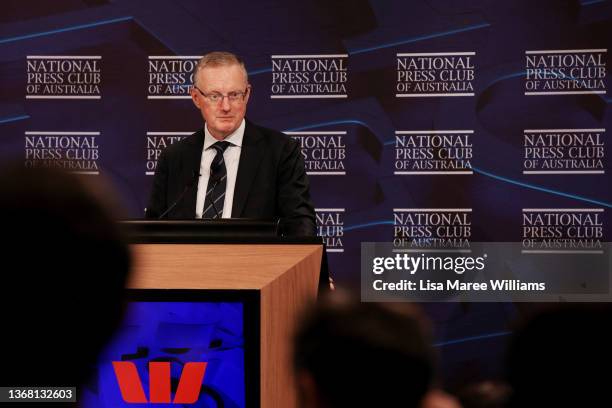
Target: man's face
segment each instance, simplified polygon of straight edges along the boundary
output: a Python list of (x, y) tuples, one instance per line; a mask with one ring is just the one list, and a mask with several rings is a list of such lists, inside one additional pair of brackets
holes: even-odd
[[(194, 103), (201, 113), (211, 134), (218, 140), (222, 140), (237, 129), (240, 125), (245, 115), (247, 102), (250, 95), (250, 91), (245, 74), (241, 66), (236, 64), (226, 66), (206, 67), (198, 71), (196, 85), (200, 89), (191, 88), (191, 96)], [(213, 102), (202, 94), (211, 95), (215, 94), (226, 95), (236, 92), (247, 92), (246, 97), (232, 101), (227, 97), (222, 97), (218, 102)]]

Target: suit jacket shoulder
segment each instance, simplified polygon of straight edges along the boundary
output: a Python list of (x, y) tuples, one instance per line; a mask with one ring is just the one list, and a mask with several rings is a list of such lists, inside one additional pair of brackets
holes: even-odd
[(309, 184), (299, 143), (289, 136), (275, 130), (256, 125), (247, 120), (236, 185), (232, 214), (238, 217), (271, 218), (276, 217), (287, 220), (298, 227), (292, 234), (299, 235), (315, 235), (315, 223), (314, 208), (310, 199)]

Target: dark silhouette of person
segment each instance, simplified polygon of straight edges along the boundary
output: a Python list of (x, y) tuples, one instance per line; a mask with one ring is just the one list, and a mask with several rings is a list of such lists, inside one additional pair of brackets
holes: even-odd
[(104, 202), (108, 194), (92, 187), (84, 179), (59, 170), (47, 169), (27, 169), (15, 166), (10, 166), (0, 171), (0, 212), (2, 219), (2, 280), (1, 291), (2, 337), (0, 386), (73, 386), (78, 387), (86, 383), (95, 366), (98, 354), (110, 338), (120, 319), (123, 307), (123, 290), (130, 267), (130, 254), (110, 211)]
[(510, 400), (510, 407), (549, 407), (610, 406), (611, 399), (609, 389), (610, 382), (609, 369), (612, 363), (612, 332), (609, 327), (612, 317), (612, 309), (609, 304), (567, 304), (545, 309), (528, 320), (517, 330), (512, 339), (507, 357), (507, 373), (508, 381), (513, 390)]
[(305, 314), (297, 329), (294, 342), (294, 365), (300, 403), (303, 408), (324, 407), (328, 408), (351, 407), (417, 407), (432, 385), (434, 371), (433, 352), (420, 315), (406, 305), (367, 303), (362, 303), (344, 293), (336, 292), (323, 298)]
[(504, 382), (491, 380), (486, 380), (470, 384), (463, 388), (457, 393), (457, 397), (463, 408), (503, 408), (507, 407), (509, 397), (511, 390), (509, 386)]

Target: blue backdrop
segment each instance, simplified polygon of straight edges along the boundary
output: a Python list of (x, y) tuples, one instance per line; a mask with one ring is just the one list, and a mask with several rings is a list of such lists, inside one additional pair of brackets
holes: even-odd
[[(246, 116), (257, 123), (284, 131), (303, 143), (321, 235), (328, 237), (330, 269), (340, 286), (358, 287), (360, 242), (398, 239), (398, 214), (463, 212), (468, 216), (458, 236), (423, 236), (458, 241), (518, 241), (541, 238), (524, 231), (524, 209), (571, 213), (583, 209), (599, 211), (605, 232), (612, 200), (609, 171), (610, 85), (608, 46), (612, 37), (611, 2), (598, 0), (535, 1), (357, 0), (287, 2), (278, 0), (218, 2), (191, 0), (57, 0), (53, 1), (11, 0), (3, 3), (0, 19), (0, 160), (18, 159), (28, 166), (59, 166), (111, 179), (131, 217), (143, 217), (157, 156), (163, 147), (202, 127), (202, 119), (186, 95), (190, 66), (197, 57), (213, 50), (230, 50), (245, 58), (253, 91)], [(451, 385), (476, 377), (497, 376), (509, 321), (525, 307), (507, 304), (427, 304)]]

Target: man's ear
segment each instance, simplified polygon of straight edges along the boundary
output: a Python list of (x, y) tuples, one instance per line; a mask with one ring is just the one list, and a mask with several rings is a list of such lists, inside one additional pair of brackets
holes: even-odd
[(252, 91), (252, 87), (250, 83), (247, 83), (247, 93), (246, 98), (244, 102), (246, 104), (247, 104), (251, 95)]
[(190, 93), (192, 101), (197, 108), (200, 109), (200, 107), (201, 99), (200, 101), (199, 96), (197, 93), (198, 91), (192, 86), (190, 89)]

